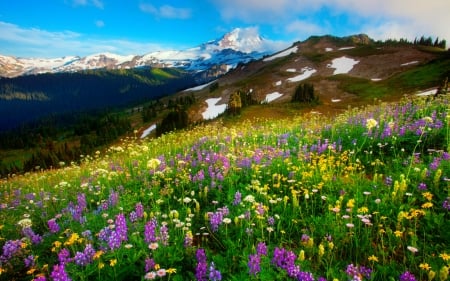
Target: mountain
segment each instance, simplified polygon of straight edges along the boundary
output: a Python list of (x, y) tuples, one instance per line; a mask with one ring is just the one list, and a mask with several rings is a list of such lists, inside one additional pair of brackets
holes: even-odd
[(265, 55), (278, 51), (270, 41), (261, 37), (254, 28), (237, 28), (223, 36), (222, 38), (205, 43), (193, 48), (182, 50), (165, 50), (139, 55), (128, 55), (124, 56), (110, 53), (102, 53), (90, 55), (85, 57), (73, 56), (58, 58), (47, 59), (41, 58), (19, 58), (0, 55), (0, 76), (8, 78), (26, 75), (45, 73), (72, 72), (84, 70), (105, 68), (106, 69), (129, 69), (148, 66), (153, 67), (175, 67), (195, 71), (206, 71), (214, 67), (221, 66), (222, 71), (216, 74), (222, 74), (240, 63), (245, 63), (262, 57)]

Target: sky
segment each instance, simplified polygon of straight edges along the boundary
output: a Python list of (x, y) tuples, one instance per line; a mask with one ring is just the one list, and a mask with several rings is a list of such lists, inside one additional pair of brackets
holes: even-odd
[(19, 0), (10, 1), (2, 0), (0, 4), (0, 54), (18, 57), (34, 57), (51, 58), (75, 55), (82, 56), (107, 52), (123, 55), (141, 55), (155, 51), (170, 50), (184, 50), (221, 37), (235, 28), (244, 28), (258, 32), (263, 37), (281, 48), (286, 47), (297, 41), (302, 41), (313, 35), (324, 35), (345, 36), (364, 33), (376, 40), (407, 38), (411, 41), (424, 35), (446, 40), (448, 48), (450, 44), (450, 1), (446, 0), (242, 0), (171, 0), (167, 1), (151, 0)]

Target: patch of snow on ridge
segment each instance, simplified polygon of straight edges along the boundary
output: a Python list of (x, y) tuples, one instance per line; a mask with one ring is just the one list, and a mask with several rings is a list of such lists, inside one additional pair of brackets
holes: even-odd
[(215, 81), (212, 81), (208, 83), (196, 86), (196, 87), (189, 88), (184, 90), (185, 92), (188, 91), (196, 91), (201, 90), (205, 88), (213, 83), (217, 81), (218, 80), (213, 80)]
[(317, 71), (316, 70), (311, 68), (305, 67), (306, 68), (302, 68), (303, 73), (294, 77), (293, 77), (286, 79), (290, 82), (298, 82), (304, 80), (308, 78), (313, 74)]
[(285, 72), (296, 72), (296, 69), (294, 68), (290, 68), (285, 70), (287, 71)]
[(348, 46), (350, 47), (342, 47), (337, 50), (346, 50), (356, 48), (352, 46)]
[(267, 94), (265, 100), (261, 103), (267, 102), (265, 103), (269, 103), (274, 100), (282, 96), (284, 94), (282, 94), (278, 92), (274, 92), (270, 94)]
[(278, 81), (274, 84), (277, 86), (281, 86), (282, 85), (282, 81), (280, 81), (282, 80)]
[(263, 59), (264, 62), (270, 61), (275, 59), (287, 56), (291, 54), (292, 53), (296, 53), (298, 49), (297, 45), (286, 50), (271, 56)]
[(211, 98), (206, 100), (205, 102), (206, 102), (208, 106), (206, 110), (202, 113), (203, 118), (206, 120), (215, 118), (222, 113), (225, 112), (227, 106), (226, 104), (222, 104), (218, 105), (217, 104), (222, 98), (220, 97), (218, 98)]
[(417, 93), (416, 96), (427, 96), (436, 94), (437, 90), (438, 89), (430, 89), (432, 90), (428, 90)]
[(336, 102), (340, 102), (342, 100), (340, 99), (331, 99), (331, 102), (336, 103)]
[(145, 130), (143, 132), (140, 138), (142, 139), (149, 135), (152, 131), (156, 129), (156, 124), (154, 124), (152, 125)]
[(328, 68), (333, 68), (335, 69), (333, 73), (333, 75), (340, 74), (345, 74), (349, 72), (353, 67), (355, 65), (359, 63), (359, 61), (354, 59), (343, 56), (344, 57), (337, 58), (332, 60), (332, 63), (327, 65)]
[(328, 47), (326, 48), (325, 49), (326, 52), (329, 52), (333, 51), (333, 48)]
[(409, 65), (416, 64), (420, 61), (413, 61), (409, 62), (401, 64), (401, 66), (408, 66)]
[(380, 81), (383, 79), (379, 78), (372, 78), (371, 81), (378, 82), (376, 81)]

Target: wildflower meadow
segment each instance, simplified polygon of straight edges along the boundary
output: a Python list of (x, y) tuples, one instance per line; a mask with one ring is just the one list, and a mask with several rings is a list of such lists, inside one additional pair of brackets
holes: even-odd
[(130, 137), (104, 151), (83, 157), (81, 163), (61, 163), (59, 168), (8, 177), (0, 181), (0, 280), (271, 280), (401, 280), (448, 280), (450, 262), (450, 100), (447, 95), (434, 99), (423, 97), (407, 97), (396, 103), (375, 102), (373, 106), (350, 109), (338, 116), (328, 117), (310, 113), (284, 120), (253, 120), (230, 126), (216, 122), (146, 140)]

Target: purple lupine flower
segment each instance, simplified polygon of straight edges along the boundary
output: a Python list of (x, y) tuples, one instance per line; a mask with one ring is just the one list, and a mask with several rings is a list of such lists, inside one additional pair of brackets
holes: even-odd
[(261, 269), (260, 266), (260, 262), (261, 260), (260, 255), (256, 254), (252, 254), (254, 255), (249, 255), (249, 260), (248, 264), (249, 272), (250, 275), (254, 275), (256, 276), (258, 272), (259, 273)]
[(275, 220), (273, 216), (271, 216), (267, 218), (267, 222), (269, 226), (273, 226), (275, 222)]
[(213, 232), (219, 231), (218, 230), (218, 228), (221, 223), (222, 223), (223, 217), (223, 213), (219, 211), (216, 212), (212, 213), (211, 213), (209, 217), (211, 228)]
[(87, 205), (86, 196), (84, 193), (78, 193), (77, 198), (77, 204), (81, 210), (83, 210), (87, 209)]
[(144, 239), (146, 243), (152, 243), (157, 241), (156, 235), (155, 234), (157, 223), (157, 222), (156, 218), (153, 218), (145, 224), (144, 231)]
[(144, 208), (141, 202), (138, 202), (135, 206), (135, 212), (138, 219), (140, 219), (144, 217)]
[(209, 269), (209, 280), (212, 281), (218, 281), (222, 280), (222, 277), (220, 271), (215, 268), (214, 262), (211, 262)]
[(201, 248), (199, 248), (196, 252), (196, 257), (197, 261), (196, 270), (195, 276), (198, 281), (206, 281), (207, 279), (207, 261), (206, 257), (205, 250)]
[(63, 249), (62, 248), (58, 254), (58, 260), (61, 265), (65, 265), (63, 264), (67, 263), (71, 262), (70, 253), (68, 249), (64, 248)]
[(35, 264), (35, 257), (32, 255), (28, 255), (30, 256), (27, 256), (24, 260), (25, 267), (33, 267)]
[(234, 194), (234, 198), (233, 205), (235, 206), (240, 204), (242, 199), (242, 194), (238, 191)]
[(26, 227), (22, 229), (22, 231), (23, 235), (30, 239), (30, 240), (32, 243), (33, 244), (38, 244), (42, 242), (43, 238), (39, 234), (35, 234), (33, 230), (29, 227)]
[(256, 248), (257, 251), (257, 255), (261, 256), (263, 255), (267, 255), (267, 247), (265, 243), (263, 242), (259, 242)]
[(6, 262), (10, 259), (17, 253), (20, 251), (22, 242), (19, 240), (8, 240), (3, 246), (3, 252), (1, 256), (0, 257), (0, 261)]
[(429, 166), (430, 170), (437, 170), (440, 164), (441, 159), (437, 157), (435, 157), (432, 162)]
[(60, 231), (60, 227), (56, 221), (56, 220), (57, 219), (53, 218), (49, 220), (48, 219), (47, 224), (51, 233), (56, 233)]
[(349, 264), (346, 269), (346, 274), (353, 280), (362, 280), (362, 277), (367, 277), (365, 278), (370, 279), (371, 274), (372, 270), (369, 268), (362, 266), (356, 266), (352, 264)]
[(160, 237), (162, 244), (166, 246), (168, 245), (168, 241), (169, 237), (167, 223), (165, 223), (163, 222), (161, 227), (160, 228)]
[(421, 182), (418, 186), (418, 189), (421, 190), (426, 190), (427, 189), (427, 185), (425, 183)]
[(134, 221), (135, 223), (138, 219), (137, 215), (135, 211), (131, 211), (129, 215), (129, 217), (130, 221), (134, 223)]
[(299, 272), (296, 277), (298, 281), (314, 281), (314, 277), (313, 277), (312, 273), (308, 272)]
[(108, 199), (108, 204), (109, 206), (113, 206), (117, 205), (117, 204), (119, 200), (119, 193), (113, 190), (112, 189)]
[(77, 251), (74, 257), (74, 263), (80, 266), (85, 266), (89, 264), (90, 262), (88, 257), (82, 252)]
[(121, 245), (122, 240), (119, 232), (117, 231), (113, 231), (110, 234), (109, 238), (108, 236), (108, 245), (111, 250), (113, 250), (120, 247)]
[(82, 237), (83, 237), (89, 240), (92, 240), (92, 232), (90, 230), (86, 230), (81, 233)]
[(416, 281), (416, 279), (414, 275), (408, 271), (407, 271), (403, 273), (402, 273), (399, 278), (399, 281)]
[(386, 177), (384, 182), (386, 186), (391, 186), (393, 181), (391, 176), (388, 176)]
[(125, 215), (122, 213), (121, 213), (117, 215), (115, 221), (115, 230), (119, 236), (121, 240), (122, 241), (126, 241), (128, 240), (127, 233), (128, 229), (127, 227)]
[(450, 197), (447, 197), (445, 201), (444, 201), (442, 205), (445, 210), (450, 211)]
[(53, 280), (54, 281), (69, 281), (71, 280), (65, 270), (65, 265), (63, 264), (55, 264), (51, 273), (50, 276)]
[(154, 269), (154, 267), (156, 264), (152, 258), (146, 258), (145, 261), (145, 272), (149, 272)]

